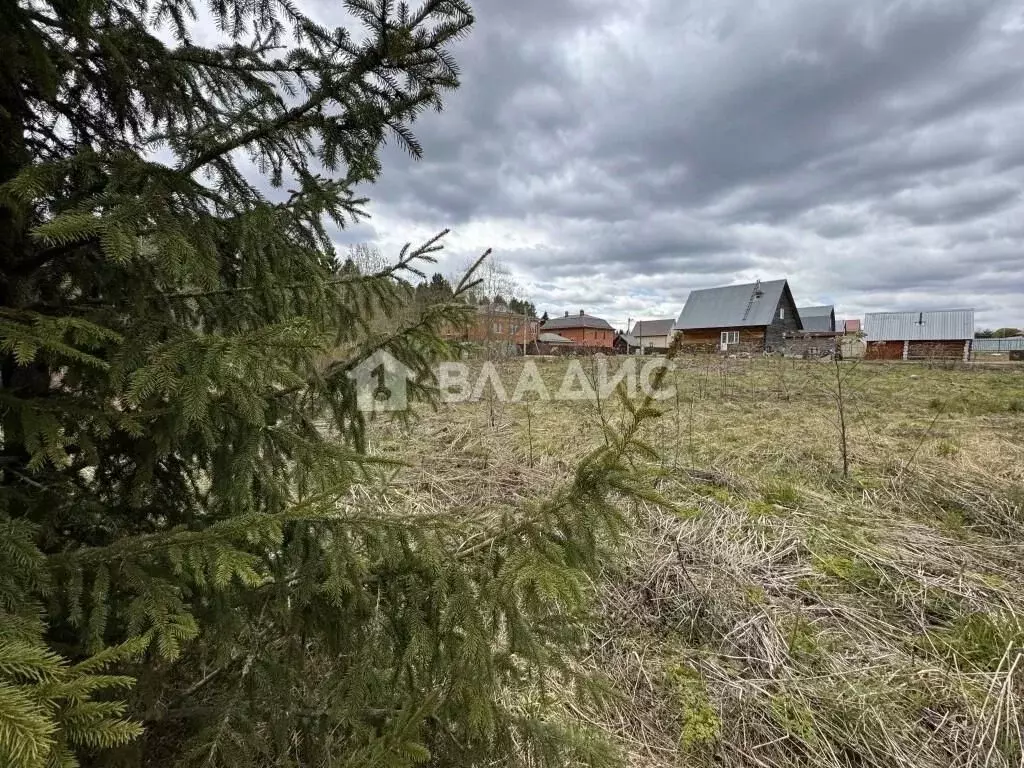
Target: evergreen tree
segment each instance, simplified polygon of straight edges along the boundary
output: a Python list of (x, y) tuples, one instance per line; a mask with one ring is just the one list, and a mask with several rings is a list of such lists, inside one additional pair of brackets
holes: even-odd
[(431, 303), (431, 292), (429, 284), (426, 282), (420, 282), (416, 284), (414, 291), (414, 296), (417, 306), (424, 306)]
[(606, 754), (572, 724), (550, 717), (543, 707), (545, 680), (574, 677), (571, 655), (584, 636), (585, 574), (598, 568), (605, 539), (622, 526), (612, 494), (644, 493), (626, 462), (649, 406), (634, 410), (624, 429), (580, 465), (570, 485), (491, 530), (480, 523), (391, 518), (351, 490), (377, 478), (351, 371), (383, 349), (417, 373), (410, 395), (430, 399), (432, 362), (446, 351), (439, 329), (466, 320), (469, 278), (451, 289), (454, 302), (433, 305), (410, 321), (379, 325), (375, 319), (400, 317), (440, 240), (403, 250), (395, 264), (377, 269), (336, 256), (324, 221), (347, 225), (362, 214), (356, 188), (378, 176), (378, 149), (388, 136), (419, 155), (409, 124), (458, 83), (449, 45), (467, 31), (473, 19), (463, 0), (426, 0), (418, 9), (388, 0), (345, 0), (366, 35), (321, 27), (288, 0), (215, 0), (209, 5), (225, 41), (219, 46), (200, 46), (187, 25), (196, 12), (189, 0), (18, 0), (0, 5), (0, 385), (0, 762), (4, 766), (382, 766), (597, 762)]
[(512, 312), (519, 315), (524, 315), (528, 317), (536, 317), (536, 311), (534, 303), (516, 298), (513, 298), (508, 301), (508, 309)]
[(451, 285), (447, 279), (440, 273), (434, 273), (429, 284), (431, 295), (437, 301), (448, 301), (452, 299), (454, 293)]

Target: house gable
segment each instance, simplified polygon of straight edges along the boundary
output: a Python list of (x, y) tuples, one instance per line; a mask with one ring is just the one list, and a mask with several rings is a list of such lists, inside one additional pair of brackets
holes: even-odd
[(780, 349), (784, 346), (786, 334), (799, 331), (802, 325), (798, 310), (787, 282), (780, 293), (774, 312), (772, 320), (766, 328), (764, 343), (766, 351), (774, 351)]

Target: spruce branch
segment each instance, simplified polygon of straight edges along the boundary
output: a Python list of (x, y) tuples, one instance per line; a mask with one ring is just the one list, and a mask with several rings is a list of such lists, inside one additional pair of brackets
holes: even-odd
[(656, 457), (655, 453), (637, 437), (646, 422), (661, 415), (655, 407), (654, 392), (660, 388), (681, 348), (683, 334), (677, 334), (666, 353), (667, 365), (658, 369), (653, 376), (651, 388), (638, 405), (631, 404), (621, 384), (616, 392), (627, 411), (627, 421), (620, 430), (606, 429), (607, 442), (584, 457), (577, 466), (573, 478), (556, 490), (532, 512), (528, 512), (512, 525), (503, 524), (500, 530), (488, 537), (458, 550), (455, 557), (469, 558), (493, 547), (503, 540), (518, 537), (548, 517), (566, 514), (580, 498), (587, 498), (596, 487), (604, 486), (627, 497), (642, 498), (670, 510), (674, 505), (653, 489), (638, 481), (636, 468), (626, 472), (623, 462), (631, 461), (633, 452), (639, 452), (649, 458)]
[[(174, 548), (184, 549), (243, 539), (255, 531), (276, 531), (284, 523), (317, 519), (327, 519), (337, 516), (337, 503), (347, 490), (347, 485), (321, 493), (313, 497), (293, 504), (280, 513), (254, 513), (212, 523), (201, 530), (174, 530), (122, 538), (107, 546), (82, 547), (47, 556), (52, 568), (61, 568), (73, 565), (77, 567), (127, 559), (144, 560), (159, 552)], [(389, 463), (386, 459), (353, 454), (351, 460), (366, 463)]]
[(265, 291), (290, 291), (306, 289), (313, 287), (352, 285), (384, 280), (400, 276), (404, 272), (410, 272), (422, 277), (422, 273), (413, 265), (417, 262), (437, 263), (429, 254), (438, 249), (433, 244), (451, 231), (446, 229), (411, 253), (405, 254), (395, 263), (373, 273), (365, 275), (352, 275), (322, 280), (295, 282), (283, 285), (262, 285), (227, 287), (217, 289), (154, 293), (149, 297), (174, 300), (200, 298)]
[[(480, 282), (474, 276), (483, 262), (492, 252), (488, 248), (467, 270), (454, 290), (451, 300), (426, 307), (419, 318), (412, 322), (402, 324), (395, 330), (359, 347), (356, 353), (342, 360), (332, 363), (319, 378), (325, 382), (338, 381), (361, 363), (379, 351), (395, 349), (425, 332), (437, 332), (445, 322), (460, 321), (469, 308), (463, 300)], [(411, 263), (441, 249), (440, 240), (449, 230), (443, 230), (414, 250), (409, 252), (410, 244), (406, 244), (400, 253), (396, 268), (408, 269)], [(280, 389), (275, 393), (275, 397), (288, 397), (302, 390), (313, 382)], [(383, 274), (393, 274), (393, 268), (382, 270)]]

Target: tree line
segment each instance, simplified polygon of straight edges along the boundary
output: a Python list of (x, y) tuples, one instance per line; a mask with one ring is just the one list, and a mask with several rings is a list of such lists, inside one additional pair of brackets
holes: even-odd
[[(531, 318), (537, 318), (537, 311), (534, 302), (517, 297), (522, 288), (512, 279), (510, 272), (499, 263), (492, 261), (480, 268), (481, 275), (479, 283), (460, 297), (461, 301), (500, 311), (505, 311)], [(409, 284), (416, 307), (422, 307), (454, 300), (455, 290), (452, 280), (440, 272), (434, 272), (428, 279), (424, 277)], [(359, 244), (351, 248), (341, 267), (340, 274), (351, 275), (369, 274), (386, 266), (387, 262), (378, 249), (366, 244)]]
[(994, 330), (990, 329), (979, 330), (975, 334), (975, 338), (983, 339), (994, 338), (1006, 338), (1024, 336), (1024, 332), (1020, 329), (1011, 327), (1005, 327)]

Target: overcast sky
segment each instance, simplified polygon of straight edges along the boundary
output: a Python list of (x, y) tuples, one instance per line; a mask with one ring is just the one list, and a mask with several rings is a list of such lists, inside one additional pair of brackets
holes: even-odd
[(392, 255), (403, 242), (451, 227), (443, 271), (451, 271), (488, 246), (511, 269), (540, 311), (586, 310), (624, 328), (627, 319), (676, 316), (691, 289), (786, 276), (799, 304), (835, 303), (838, 318), (861, 316), (865, 311), (975, 307), (978, 327), (1024, 324), (1024, 5), (994, 0), (635, 0), (476, 0), (476, 28), (456, 49), (464, 80), (442, 114), (429, 114), (414, 126), (426, 153), (416, 162), (394, 147), (385, 152), (383, 178), (370, 189), (372, 221), (339, 236), (339, 242), (370, 241)]

